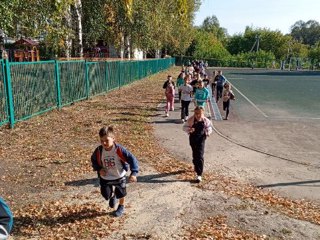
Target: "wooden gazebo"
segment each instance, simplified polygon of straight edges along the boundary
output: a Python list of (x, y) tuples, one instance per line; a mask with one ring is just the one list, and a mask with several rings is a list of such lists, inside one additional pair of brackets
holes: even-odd
[(39, 51), (37, 48), (38, 44), (39, 46), (38, 42), (28, 39), (22, 38), (20, 39), (14, 43), (15, 47), (14, 54), (14, 61), (20, 61), (18, 62), (27, 61), (40, 61)]

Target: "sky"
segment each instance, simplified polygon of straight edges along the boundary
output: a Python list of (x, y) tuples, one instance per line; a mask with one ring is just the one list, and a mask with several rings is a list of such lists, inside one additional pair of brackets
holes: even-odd
[(244, 33), (246, 26), (257, 28), (266, 28), (273, 31), (275, 30), (279, 30), (284, 34), (290, 33), (290, 27), (300, 20), (306, 22), (309, 20), (314, 20), (320, 23), (320, 0), (202, 0), (201, 6), (195, 17), (194, 25), (199, 26), (202, 24), (205, 18), (214, 15), (218, 18), (221, 27), (227, 29), (228, 34), (232, 35), (240, 33)]

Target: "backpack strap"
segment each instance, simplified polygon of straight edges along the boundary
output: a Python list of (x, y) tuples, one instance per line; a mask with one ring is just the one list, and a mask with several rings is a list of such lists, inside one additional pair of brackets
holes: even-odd
[(117, 147), (116, 152), (120, 159), (123, 164), (126, 164), (127, 162), (126, 158), (124, 157), (123, 153), (120, 148), (121, 147)]
[(101, 157), (102, 153), (102, 146), (99, 146), (97, 151), (96, 152), (96, 157), (98, 165), (102, 167)]

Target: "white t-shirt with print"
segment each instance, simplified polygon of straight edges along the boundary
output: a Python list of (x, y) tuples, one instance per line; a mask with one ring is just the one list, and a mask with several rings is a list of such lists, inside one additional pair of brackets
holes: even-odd
[(107, 173), (106, 176), (102, 176), (100, 177), (106, 180), (113, 180), (121, 178), (125, 176), (126, 175), (126, 171), (123, 169), (123, 165), (119, 156), (117, 155), (115, 146), (114, 145), (110, 151), (108, 151), (103, 148), (101, 157), (102, 163), (103, 168), (105, 169)]

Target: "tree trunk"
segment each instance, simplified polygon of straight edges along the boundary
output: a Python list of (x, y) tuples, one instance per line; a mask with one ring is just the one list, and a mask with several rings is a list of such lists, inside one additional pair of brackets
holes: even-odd
[(124, 57), (125, 43), (124, 35), (122, 34), (121, 38), (120, 49), (120, 58), (123, 59)]
[(75, 9), (77, 18), (78, 28), (78, 32), (79, 50), (79, 56), (82, 57), (83, 57), (83, 40), (82, 23), (82, 14), (81, 16), (82, 5), (81, 0), (77, 0), (75, 3)]
[[(65, 51), (65, 56), (66, 58), (70, 58), (71, 54), (72, 42), (72, 40), (69, 34), (66, 36)], [(66, 11), (65, 15), (66, 23), (69, 29), (73, 28), (72, 27), (71, 11), (71, 7), (70, 5)]]
[(126, 39), (126, 46), (125, 44), (126, 48), (126, 55), (128, 56), (125, 56), (129, 59), (131, 59), (131, 51), (130, 42), (130, 38), (127, 34)]

